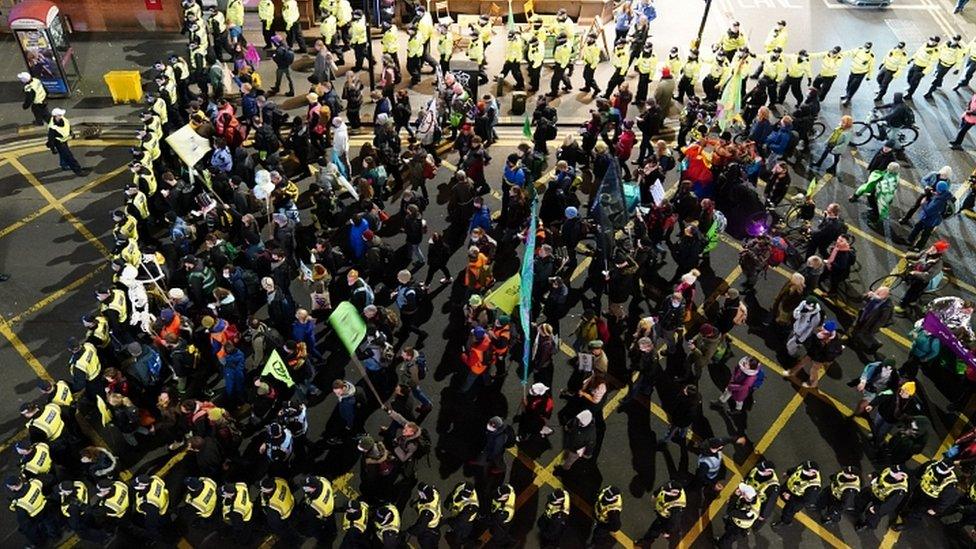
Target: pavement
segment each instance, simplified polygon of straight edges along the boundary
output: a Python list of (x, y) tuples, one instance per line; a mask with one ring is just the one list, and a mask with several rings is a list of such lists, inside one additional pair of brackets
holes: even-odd
[[(13, 442), (24, 435), (17, 406), (36, 397), (35, 380), (66, 377), (65, 339), (81, 333), (80, 317), (93, 308), (92, 289), (108, 280), (105, 258), (111, 225), (109, 211), (120, 204), (133, 105), (112, 105), (100, 75), (109, 70), (142, 68), (183, 44), (181, 36), (73, 36), (84, 76), (76, 95), (51, 104), (66, 107), (75, 122), (103, 123), (107, 133), (102, 138), (72, 142), (77, 157), (93, 171), (82, 179), (58, 170), (36, 131), (19, 126), (30, 118), (20, 107), (19, 86), (6, 82), (0, 86), (0, 194), (4, 205), (0, 231), (0, 269), (13, 277), (0, 285), (0, 360), (7, 383), (0, 384), (0, 477), (14, 470)], [(622, 547), (632, 547), (653, 519), (650, 492), (669, 478), (689, 478), (696, 458), (673, 445), (659, 453), (650, 446), (665, 426), (660, 406), (632, 407), (616, 414), (627, 389), (616, 389), (606, 396), (601, 451), (581, 473), (555, 477), (561, 439), (521, 444), (509, 453), (509, 479), (519, 494), (513, 532), (529, 547), (539, 546), (532, 528), (550, 490), (565, 486), (573, 496), (573, 520), (564, 547), (582, 547), (592, 525), (592, 501), (600, 486), (613, 483), (624, 492), (623, 528), (617, 538)], [(863, 367), (853, 352), (846, 352), (813, 392), (770, 374), (747, 421), (748, 444), (726, 449), (727, 487), (703, 507), (691, 493), (678, 547), (709, 547), (708, 539), (723, 532), (722, 515), (735, 484), (761, 456), (770, 457), (782, 471), (805, 459), (815, 459), (830, 474), (843, 465), (856, 465), (866, 472), (876, 469), (865, 440), (866, 422), (850, 417), (857, 397), (846, 384)], [(790, 21), (791, 47), (815, 50), (872, 40), (880, 54), (899, 39), (911, 46), (929, 35), (962, 31), (967, 40), (975, 34), (971, 17), (952, 17), (949, 1), (901, 2), (884, 11), (854, 9), (823, 0), (716, 0), (705, 39), (722, 31), (731, 17), (741, 20), (756, 46), (775, 19)], [(424, 351), (436, 369), (425, 385), (435, 402), (434, 414), (423, 425), (432, 429), (437, 450), (420, 468), (418, 477), (437, 486), (443, 494), (471, 472), (463, 463), (477, 448), (485, 419), (496, 414), (512, 420), (523, 390), (511, 375), (500, 394), (471, 404), (457, 401), (450, 388), (457, 344), (450, 314), (456, 288), (444, 288), (433, 293), (435, 315), (423, 327), (432, 334)], [(905, 228), (893, 225), (888, 235), (874, 232), (858, 217), (863, 207), (843, 200), (866, 177), (864, 167), (879, 144), (873, 143), (844, 158), (839, 176), (820, 185), (815, 198), (819, 208), (838, 201), (857, 239), (859, 271), (848, 280), (852, 288), (862, 288), (897, 268), (905, 250)], [(880, 527), (876, 532), (855, 532), (851, 520), (824, 527), (815, 512), (804, 512), (793, 527), (760, 530), (749, 543), (756, 546), (839, 547), (964, 547), (956, 533), (933, 521), (900, 533)], [(968, 94), (947, 92), (915, 103), (923, 137), (907, 151), (912, 167), (904, 171), (894, 210), (897, 215), (914, 201), (916, 182), (926, 173), (948, 163), (959, 181), (974, 168), (971, 154), (950, 152), (945, 144)], [(790, 272), (776, 268), (759, 287), (748, 327), (733, 331), (735, 357), (754, 355), (774, 374), (789, 366), (764, 328), (765, 311)], [(909, 466), (939, 455), (969, 423), (973, 406), (958, 415), (945, 409), (961, 388), (938, 374), (921, 379), (920, 388), (934, 427), (927, 445)], [(189, 459), (161, 448), (131, 454), (116, 432), (85, 427), (94, 441), (118, 452), (127, 475), (149, 472), (164, 476), (176, 502), (182, 493), (180, 479), (193, 469)], [(937, 233), (951, 242), (952, 283), (944, 293), (976, 299), (976, 273), (972, 262), (974, 219), (955, 215)], [(653, 29), (658, 46), (687, 43), (697, 28), (698, 12), (679, 0), (657, 0), (660, 17)], [(333, 477), (340, 501), (359, 494), (358, 469), (349, 448), (318, 449), (312, 470)], [(700, 279), (706, 300), (742, 280), (736, 264), (738, 242), (726, 238), (712, 254), (711, 267)], [(883, 354), (904, 358), (910, 323), (899, 317), (882, 335)], [(331, 428), (335, 400), (314, 401), (310, 416), (312, 440)], [(571, 121), (584, 117), (588, 105), (565, 95), (558, 107), (562, 123), (559, 139), (574, 130)], [(706, 408), (702, 421), (693, 426), (693, 439), (726, 434), (729, 429), (722, 417)], [(216, 547), (228, 545), (214, 531), (198, 529), (182, 532), (181, 547)], [(730, 373), (726, 367), (711, 368), (701, 385), (705, 403), (717, 397)], [(11, 75), (20, 71), (20, 58), (9, 35), (1, 43), (0, 72)], [(336, 355), (318, 378), (323, 387), (342, 374), (358, 380), (353, 367)], [(499, 159), (521, 141), (520, 127), (501, 128), (492, 155)], [(0, 545), (23, 544), (10, 512), (0, 514)], [(869, 115), (874, 82), (866, 82), (850, 111), (860, 120)], [(838, 106), (840, 79), (824, 106), (823, 120), (831, 127), (846, 110)], [(564, 345), (553, 387), (565, 387), (571, 351)], [(849, 325), (852, 304), (829, 300), (827, 304), (843, 325)], [(457, 156), (451, 155), (430, 188), (446, 184)], [(444, 203), (435, 199), (426, 216), (435, 226), (443, 220)], [(262, 534), (251, 545), (264, 547), (292, 545)], [(568, 334), (582, 309), (577, 305), (561, 325)], [(502, 47), (496, 43), (489, 52), (491, 70), (496, 70)], [(488, 181), (499, 182), (502, 161), (489, 166)], [(386, 421), (374, 413), (366, 426), (374, 434)], [(807, 188), (806, 172), (793, 174), (796, 190)], [(673, 267), (665, 266), (657, 286), (666, 289)], [(59, 547), (94, 546), (67, 536)], [(141, 542), (124, 536), (111, 544), (119, 547)], [(451, 269), (463, 268), (461, 254), (453, 255)], [(370, 138), (361, 134), (352, 138), (354, 149)], [(242, 474), (250, 482), (259, 476), (257, 469)], [(402, 236), (387, 238), (396, 247), (402, 245)], [(624, 364), (614, 360), (610, 369), (619, 373)], [(405, 511), (404, 523), (413, 523), (414, 513)], [(260, 70), (268, 78), (267, 62)]]

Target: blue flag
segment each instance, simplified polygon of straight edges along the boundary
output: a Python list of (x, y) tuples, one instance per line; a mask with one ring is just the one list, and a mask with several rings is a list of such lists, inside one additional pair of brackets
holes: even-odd
[(533, 198), (530, 217), (530, 223), (526, 240), (526, 245), (521, 268), (520, 305), (520, 316), (523, 332), (523, 365), (524, 373), (521, 384), (526, 385), (528, 380), (528, 371), (530, 356), (532, 295), (534, 272), (534, 256), (536, 241), (538, 196)]

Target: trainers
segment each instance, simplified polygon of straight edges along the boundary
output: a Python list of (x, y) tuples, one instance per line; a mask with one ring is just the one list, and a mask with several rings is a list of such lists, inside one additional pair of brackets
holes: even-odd
[(442, 284), (448, 284), (452, 282), (453, 281), (453, 277), (443, 277), (438, 281)]

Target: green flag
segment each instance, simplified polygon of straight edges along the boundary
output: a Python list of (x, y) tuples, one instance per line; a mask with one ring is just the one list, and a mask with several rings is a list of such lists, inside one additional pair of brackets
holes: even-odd
[(270, 375), (274, 378), (286, 384), (287, 387), (292, 387), (294, 382), (290, 375), (286, 364), (277, 351), (278, 350), (272, 350), (271, 354), (262, 371), (260, 376)]
[(523, 135), (528, 139), (532, 139), (532, 134), (531, 121), (527, 112), (524, 117), (523, 130)]
[(355, 356), (355, 352), (361, 342), (365, 336), (366, 330), (366, 325), (355, 306), (348, 302), (342, 302), (336, 308), (329, 317), (329, 323), (335, 331), (351, 356)]
[(818, 179), (815, 177), (810, 181), (805, 193), (807, 197), (812, 196), (812, 195), (816, 189), (818, 183)]
[(512, 0), (509, 0), (508, 5), (507, 31), (512, 31), (516, 30), (516, 28), (513, 11), (512, 4)]

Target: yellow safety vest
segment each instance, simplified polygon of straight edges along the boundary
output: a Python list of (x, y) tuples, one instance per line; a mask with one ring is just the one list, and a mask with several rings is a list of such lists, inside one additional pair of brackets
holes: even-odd
[(710, 62), (710, 69), (709, 76), (716, 80), (723, 80), (726, 76), (728, 72), (728, 65), (724, 62), (724, 58), (719, 58)]
[(37, 479), (27, 481), (27, 489), (24, 495), (12, 501), (9, 509), (13, 511), (19, 508), (25, 511), (30, 517), (34, 517), (38, 515), (44, 510), (46, 503), (46, 499), (43, 493), (43, 484)]
[(655, 73), (658, 60), (656, 55), (653, 54), (649, 56), (643, 55), (639, 56), (635, 63), (637, 72), (642, 75), (652, 75)]
[(594, 69), (599, 65), (600, 59), (600, 47), (596, 44), (587, 44), (582, 48), (581, 56), (586, 65), (593, 69)]
[(129, 489), (125, 484), (116, 480), (113, 484), (113, 492), (108, 496), (101, 500), (101, 505), (107, 509), (108, 516), (115, 518), (123, 518), (128, 510), (129, 504)]
[(788, 64), (787, 75), (792, 78), (801, 78), (805, 76), (809, 79), (812, 75), (812, 64), (808, 57), (800, 61), (799, 56), (794, 56), (789, 65)]
[(484, 45), (480, 38), (472, 37), (466, 51), (467, 57), (472, 61), (480, 65), (483, 61), (484, 57)]
[(148, 201), (146, 195), (140, 191), (130, 198), (130, 203), (134, 206), (142, 220), (148, 219), (149, 215)]
[(700, 62), (694, 61), (689, 60), (684, 63), (682, 67), (681, 72), (682, 76), (694, 82), (697, 78), (700, 68)]
[(786, 487), (788, 491), (797, 496), (803, 495), (806, 490), (811, 487), (820, 488), (821, 484), (821, 475), (819, 471), (817, 471), (815, 478), (811, 479), (804, 478), (800, 469), (795, 470), (786, 481)]
[(536, 69), (540, 69), (544, 61), (544, 53), (542, 43), (537, 40), (534, 44), (529, 43), (527, 47), (527, 59), (531, 68)]
[[(450, 508), (452, 515), (457, 516), (468, 507), (472, 506), (477, 509), (479, 505), (477, 494), (476, 492), (472, 492), (471, 496), (460, 496), (461, 486), (457, 486), (451, 496), (450, 503)], [(469, 517), (469, 522), (474, 521), (476, 517), (473, 516)]]
[(194, 508), (198, 517), (206, 519), (211, 517), (216, 507), (217, 499), (217, 487), (216, 482), (209, 478), (200, 477), (203, 486), (199, 493), (194, 497), (188, 492), (185, 498), (185, 502), (193, 508)]
[(518, 38), (508, 41), (506, 45), (505, 60), (507, 62), (513, 62), (518, 63), (523, 57), (523, 45), (521, 39)]
[(169, 493), (164, 481), (156, 475), (150, 476), (151, 482), (147, 489), (139, 491), (135, 491), (135, 510), (141, 514), (147, 514), (143, 506), (147, 503), (155, 507), (160, 515), (164, 515), (168, 512), (169, 498)]
[(957, 478), (954, 471), (950, 470), (949, 474), (941, 478), (936, 474), (934, 465), (926, 468), (920, 479), (920, 487), (921, 491), (931, 498), (935, 499), (939, 497), (944, 489), (949, 486), (957, 483)]
[(383, 53), (397, 53), (399, 48), (398, 32), (397, 27), (393, 26), (382, 34), (381, 43)]
[(58, 380), (54, 385), (54, 391), (51, 398), (51, 402), (59, 406), (67, 407), (72, 405), (74, 396), (69, 385), (64, 380)]
[(767, 58), (764, 62), (762, 68), (762, 75), (775, 81), (781, 81), (786, 73), (786, 65), (781, 56), (781, 58), (777, 60), (772, 60), (771, 58)]
[(912, 58), (912, 64), (917, 66), (923, 69), (923, 74), (928, 74), (934, 66), (935, 61), (939, 56), (939, 48), (935, 47), (921, 46), (915, 53)]
[(828, 53), (823, 57), (819, 74), (822, 77), (836, 77), (843, 62), (844, 54), (842, 53), (836, 55)]
[(111, 289), (111, 297), (107, 303), (102, 303), (101, 311), (110, 310), (116, 311), (119, 317), (119, 322), (124, 323), (127, 319), (126, 297), (124, 291), (117, 289)]
[(871, 481), (871, 490), (874, 496), (880, 501), (885, 501), (895, 492), (900, 490), (907, 492), (908, 488), (908, 481), (907, 476), (899, 481), (894, 482), (890, 482), (884, 479), (890, 474), (890, 468), (885, 468), (882, 473)]
[(602, 492), (594, 507), (594, 513), (596, 520), (600, 523), (607, 523), (609, 519), (609, 514), (613, 511), (622, 511), (622, 496), (618, 496), (616, 499), (609, 503), (603, 503)]
[(564, 497), (556, 504), (547, 501), (547, 506), (545, 512), (545, 517), (551, 517), (557, 514), (562, 514), (569, 515), (571, 502), (569, 497)]
[(208, 22), (211, 26), (216, 25), (216, 30), (218, 34), (223, 34), (226, 30), (227, 25), (225, 17), (222, 12), (216, 11), (210, 18)]
[(733, 516), (731, 520), (738, 527), (742, 529), (747, 530), (752, 527), (755, 522), (758, 518), (761, 509), (762, 503), (759, 497), (755, 497), (751, 502), (741, 498), (737, 501), (736, 505), (747, 513), (746, 517)]
[(62, 116), (61, 118), (62, 124), (57, 124), (54, 117), (52, 117), (47, 127), (54, 130), (57, 136), (56, 138), (58, 141), (63, 143), (69, 140), (71, 133), (70, 122), (67, 118)]
[(660, 490), (657, 494), (655, 500), (655, 510), (657, 514), (663, 517), (670, 517), (673, 509), (682, 509), (686, 507), (686, 494), (684, 490), (680, 488), (678, 496), (672, 499), (668, 499), (668, 497), (664, 490)]
[(328, 15), (322, 22), (320, 25), (320, 32), (324, 42), (328, 45), (332, 42), (337, 32), (337, 21), (334, 15)]
[(439, 526), (441, 518), (440, 501), (440, 497), (438, 492), (434, 489), (432, 501), (417, 503), (416, 507), (418, 514), (424, 511), (429, 511), (432, 515), (432, 519), (428, 522), (427, 527), (431, 529), (437, 528)]
[(229, 516), (231, 512), (237, 513), (241, 517), (244, 522), (249, 522), (252, 516), (253, 504), (249, 496), (247, 484), (242, 483), (235, 483), (235, 494), (231, 500), (224, 498), (222, 509), (222, 516), (224, 521), (229, 523)]
[(57, 404), (49, 403), (42, 408), (38, 415), (28, 422), (28, 427), (32, 427), (41, 431), (46, 437), (48, 441), (54, 441), (58, 439), (62, 433), (64, 428), (64, 422), (61, 416), (61, 409)]
[(669, 56), (669, 57), (665, 63), (671, 73), (672, 77), (676, 77), (680, 75), (681, 70), (683, 63), (678, 57), (673, 57)]
[(317, 477), (322, 486), (320, 493), (314, 498), (305, 500), (308, 505), (316, 514), (319, 519), (327, 519), (332, 516), (334, 509), (334, 493), (330, 481), (323, 477)]
[(441, 60), (449, 60), (453, 54), (454, 40), (453, 34), (449, 31), (445, 34), (439, 35), (437, 49)]
[[(156, 97), (150, 109), (159, 117), (161, 124), (164, 124), (168, 122), (168, 111), (166, 101), (163, 97)], [(205, 51), (201, 52), (205, 55)], [(201, 49), (203, 48), (201, 45)]]
[(775, 470), (769, 479), (763, 480), (759, 478), (757, 469), (753, 469), (746, 477), (745, 482), (756, 490), (758, 498), (764, 502), (767, 497), (766, 492), (770, 486), (774, 486), (778, 487), (780, 483)]
[(354, 528), (361, 533), (365, 533), (368, 527), (369, 509), (368, 504), (361, 502), (360, 506), (361, 512), (360, 517), (354, 521), (350, 521), (344, 512), (341, 521), (341, 527), (344, 532)]
[[(177, 82), (185, 80), (189, 75), (189, 67), (187, 61), (181, 57), (177, 57), (176, 61), (172, 62), (172, 66), (174, 73), (174, 78)], [(177, 75), (177, 69), (179, 72)]]
[(285, 24), (285, 28), (289, 29), (298, 21), (299, 17), (298, 6), (296, 0), (285, 0), (282, 4), (282, 18)]
[(364, 18), (360, 18), (353, 21), (350, 26), (350, 43), (354, 45), (365, 44), (367, 40), (367, 31)]
[(556, 47), (553, 54), (554, 62), (564, 69), (570, 64), (572, 49), (568, 42)]
[(939, 54), (939, 63), (944, 67), (949, 67), (949, 68), (957, 66), (965, 56), (965, 51), (961, 45), (953, 45), (949, 43), (945, 43), (940, 47)]
[[(207, 46), (201, 43), (190, 47), (189, 53), (190, 57), (189, 63), (193, 71), (201, 71), (206, 69)], [(161, 115), (160, 115), (163, 120), (167, 119)]]
[(478, 23), (478, 30), (480, 39), (486, 46), (491, 43), (492, 35), (492, 26), (490, 22), (483, 24)]
[(908, 63), (908, 54), (902, 49), (895, 48), (888, 52), (882, 62), (883, 68), (897, 76), (901, 73)]
[(117, 256), (117, 257), (121, 258), (134, 267), (138, 268), (141, 264), (142, 254), (138, 247), (137, 241), (130, 238), (125, 246)]
[(407, 47), (407, 56), (411, 58), (421, 57), (423, 54), (423, 42), (418, 32), (408, 38)]
[(495, 499), (492, 500), (491, 509), (493, 513), (500, 511), (504, 512), (504, 523), (510, 522), (514, 516), (515, 512), (515, 495), (514, 490), (508, 490), (505, 496), (505, 501), (499, 501)]
[(976, 61), (976, 38), (974, 38), (965, 48), (968, 56), (971, 61)]
[(852, 56), (850, 72), (855, 75), (870, 73), (874, 71), (875, 55), (873, 52), (860, 48), (854, 52)]
[(852, 489), (856, 491), (860, 491), (860, 479), (856, 478), (852, 480), (842, 480), (839, 473), (833, 476), (831, 480), (831, 493), (836, 500), (842, 500), (845, 492)]
[(614, 56), (611, 61), (612, 66), (616, 68), (618, 74), (625, 76), (629, 68), (631, 57), (630, 50), (625, 46), (617, 46), (614, 51)]
[(244, 8), (242, 0), (228, 0), (225, 19), (227, 24), (242, 27), (244, 23)]
[(25, 92), (29, 91), (34, 93), (33, 104), (41, 104), (46, 101), (47, 93), (39, 79), (35, 78), (32, 78), (24, 87)]
[(21, 466), (23, 472), (32, 475), (39, 475), (48, 473), (51, 468), (52, 462), (50, 454), (50, 447), (44, 443), (35, 443), (33, 455), (25, 462)]
[(270, 30), (272, 24), (274, 19), (274, 4), (272, 0), (260, 0), (258, 7), (258, 15), (263, 24), (265, 30)]
[(765, 43), (765, 52), (771, 52), (777, 48), (785, 51), (788, 38), (788, 30), (777, 27), (770, 31), (770, 32)]
[(340, 27), (344, 27), (352, 21), (353, 10), (349, 1), (347, 0), (339, 0), (336, 13), (337, 25)]
[(60, 509), (63, 516), (68, 517), (68, 509), (69, 505), (66, 502), (67, 497), (74, 495), (81, 504), (86, 505), (88, 502), (88, 492), (86, 484), (80, 481), (73, 481), (74, 492), (66, 496), (62, 496), (61, 499)]
[(724, 52), (734, 51), (743, 48), (746, 44), (746, 40), (744, 34), (740, 32), (737, 36), (733, 37), (726, 33), (722, 36), (721, 46)]
[(282, 520), (289, 518), (294, 508), (294, 497), (288, 484), (283, 478), (275, 478), (275, 488), (273, 494), (267, 495), (262, 491), (260, 496), (263, 506), (268, 507), (278, 513)]
[[(95, 327), (89, 329), (86, 335), (87, 338), (94, 338), (99, 342), (99, 346), (104, 347), (109, 343), (108, 323), (104, 316), (100, 315), (95, 317)], [(91, 370), (85, 369), (87, 375), (91, 374)], [(89, 380), (94, 379), (89, 376)]]
[(400, 530), (400, 517), (399, 512), (395, 506), (387, 504), (383, 508), (388, 509), (392, 514), (393, 519), (388, 524), (384, 525), (374, 521), (374, 526), (376, 535), (379, 540), (383, 541), (385, 533), (390, 532), (397, 534)]
[(157, 189), (157, 181), (153, 172), (151, 170), (146, 173), (137, 173), (133, 174), (133, 180), (147, 196), (153, 196)]

